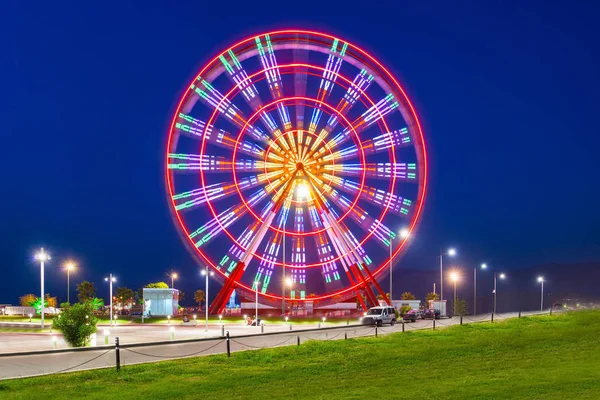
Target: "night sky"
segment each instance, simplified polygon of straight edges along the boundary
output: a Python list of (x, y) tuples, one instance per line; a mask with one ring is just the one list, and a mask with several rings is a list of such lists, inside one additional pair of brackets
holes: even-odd
[[(402, 268), (435, 269), (440, 247), (456, 246), (460, 255), (453, 263), (466, 269), (482, 261), (510, 270), (552, 262), (563, 263), (600, 260), (599, 162), (600, 130), (596, 121), (600, 104), (600, 65), (598, 9), (591, 5), (556, 2), (391, 2), (395, 6), (372, 5), (314, 8), (294, 2), (238, 8), (225, 1), (207, 8), (204, 2), (161, 3), (120, 1), (97, 9), (86, 2), (63, 3), (4, 1), (0, 14), (1, 146), (0, 269), (3, 274), (0, 303), (17, 303), (20, 294), (39, 291), (39, 268), (31, 256), (42, 245), (54, 256), (46, 271), (47, 292), (66, 298), (66, 276), (59, 267), (65, 258), (74, 257), (82, 267), (72, 277), (72, 285), (83, 279), (94, 281), (102, 297), (109, 291), (102, 278), (112, 271), (123, 285), (135, 288), (149, 282), (167, 280), (166, 272), (173, 268), (185, 278), (180, 287), (189, 294), (203, 286), (195, 262), (182, 244), (170, 216), (164, 182), (164, 157), (168, 124), (183, 89), (205, 62), (242, 38), (276, 29), (293, 28), (321, 30), (348, 40), (373, 54), (398, 77), (416, 106), (424, 126), (430, 163), (430, 184), (422, 221), (402, 262)], [(395, 278), (402, 281), (401, 268)]]

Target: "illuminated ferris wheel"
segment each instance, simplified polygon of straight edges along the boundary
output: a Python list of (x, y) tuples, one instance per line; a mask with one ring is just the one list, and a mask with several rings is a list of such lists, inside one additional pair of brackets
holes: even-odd
[(200, 263), (214, 269), (225, 285), (211, 306), (213, 312), (220, 312), (234, 288), (249, 298), (259, 291), (262, 302), (274, 304), (280, 302), (322, 304), (339, 301), (363, 294), (371, 304), (382, 291), (375, 278), (390, 266), (390, 248), (396, 257), (404, 248), (405, 239), (395, 237), (400, 228), (414, 229), (420, 215), (426, 189), (427, 169), (424, 139), (415, 110), (398, 82), (377, 60), (361, 49), (341, 39), (323, 33), (295, 30), (287, 30), (258, 35), (241, 41), (211, 60), (188, 86), (178, 105), (169, 131), (166, 178), (171, 207), (179, 231)]

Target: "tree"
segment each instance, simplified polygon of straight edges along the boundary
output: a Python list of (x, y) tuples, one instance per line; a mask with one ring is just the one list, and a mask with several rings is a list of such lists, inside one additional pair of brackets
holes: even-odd
[(179, 288), (179, 293), (178, 302), (181, 303), (185, 297), (185, 293), (180, 289)]
[(150, 283), (145, 286), (147, 288), (156, 288), (163, 289), (167, 289), (170, 287), (164, 282), (157, 282), (155, 283)]
[(205, 301), (205, 292), (202, 290), (196, 290), (194, 294), (194, 300), (199, 304), (197, 305), (201, 306), (201, 303)]
[(439, 296), (437, 293), (431, 292), (429, 294), (428, 292), (425, 299), (426, 303), (426, 307), (428, 307), (428, 304), (430, 300), (436, 301), (439, 300)]
[(93, 313), (93, 308), (90, 301), (83, 302), (72, 305), (64, 309), (63, 312), (53, 319), (53, 328), (61, 331), (66, 341), (73, 347), (81, 347), (87, 345), (91, 335), (97, 331), (96, 325), (98, 320)]
[(467, 315), (468, 311), (468, 304), (466, 300), (462, 299), (457, 299), (456, 304), (456, 315), (462, 316)]
[[(36, 298), (36, 300), (32, 303), (30, 305), (31, 307), (35, 307), (34, 308), (38, 314), (41, 313), (42, 305), (41, 299), (40, 298)], [(46, 308), (48, 306), (47, 301), (44, 301), (44, 308)]]
[(36, 296), (33, 294), (30, 293), (23, 296), (19, 297), (19, 302), (22, 307), (26, 307), (30, 306), (37, 300), (37, 296)]
[(100, 307), (104, 307), (104, 303), (103, 299), (100, 299), (96, 297), (94, 297), (90, 302), (91, 305), (94, 310), (98, 310)]
[(403, 292), (401, 296), (401, 300), (415, 300), (415, 296), (410, 292)]
[(47, 306), (48, 307), (52, 307), (56, 308), (57, 306), (57, 298), (55, 297), (51, 297), (50, 294), (46, 294), (45, 297), (45, 302)]
[(118, 300), (119, 303), (124, 306), (125, 304), (129, 304), (133, 303), (135, 295), (135, 293), (132, 289), (125, 287), (118, 287), (115, 292), (115, 296)]
[(412, 308), (410, 305), (405, 305), (401, 306), (399, 313), (402, 317), (403, 316), (409, 312)]
[(79, 302), (83, 303), (84, 302), (90, 300), (94, 298), (96, 294), (96, 289), (93, 282), (83, 281), (81, 283), (77, 285), (78, 298)]

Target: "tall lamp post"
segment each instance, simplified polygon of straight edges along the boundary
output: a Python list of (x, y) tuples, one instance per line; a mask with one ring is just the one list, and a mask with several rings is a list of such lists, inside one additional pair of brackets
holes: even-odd
[(171, 287), (173, 290), (174, 286), (174, 280), (178, 278), (178, 274), (172, 271), (170, 275), (171, 281)]
[(447, 255), (452, 257), (456, 255), (456, 250), (453, 248), (451, 248), (446, 252), (445, 253), (441, 251), (439, 256), (440, 260), (440, 302), (444, 301), (443, 300), (443, 255)]
[(112, 327), (113, 323), (113, 294), (112, 296), (113, 288), (113, 282), (116, 282), (116, 278), (114, 277), (112, 273), (111, 274), (110, 272), (109, 277), (105, 277), (105, 281), (109, 282), (110, 302), (110, 310), (109, 314), (110, 318), (110, 324)]
[(496, 314), (497, 294), (497, 277), (499, 277), (501, 279), (505, 279), (506, 275), (504, 273), (500, 273), (499, 275), (496, 273), (494, 273), (494, 288), (493, 292), (494, 296), (493, 311), (494, 314)]
[(45, 252), (42, 247), (39, 252), (35, 255), (35, 259), (40, 262), (40, 267), (41, 289), (41, 327), (43, 330), (45, 325), (44, 322), (44, 302), (45, 298), (44, 293), (44, 262), (50, 260), (50, 255)]
[(453, 316), (456, 315), (456, 310), (457, 310), (456, 306), (457, 298), (457, 284), (459, 277), (457, 272), (452, 272), (450, 275), (451, 280), (453, 281), (454, 287), (454, 292), (453, 311)]
[(75, 269), (76, 265), (73, 261), (67, 261), (64, 266), (64, 267), (67, 272), (67, 301), (70, 305), (70, 272)]
[(258, 326), (258, 321), (259, 317), (258, 310), (258, 288), (260, 284), (260, 281), (256, 281), (254, 282), (255, 292), (255, 318), (256, 326)]
[[(477, 268), (474, 268), (474, 299), (473, 303), (474, 307), (474, 313), (473, 311), (474, 316), (476, 314), (477, 296)], [(483, 270), (487, 269), (487, 265), (486, 263), (482, 263), (480, 267)]]
[(543, 276), (539, 276), (537, 279), (538, 282), (541, 283), (541, 302), (540, 311), (543, 311), (544, 299), (544, 280)]
[[(393, 245), (393, 241), (394, 237), (392, 231), (390, 231), (390, 250), (389, 254), (390, 274), (390, 286), (389, 297), (390, 305), (393, 298)], [(400, 232), (400, 237), (404, 239), (408, 237), (409, 235), (409, 230), (405, 228), (403, 228)]]
[(209, 274), (212, 276), (215, 274), (211, 271), (209, 272), (207, 264), (205, 268), (201, 273), (205, 276), (205, 332), (209, 331), (208, 330), (208, 290)]

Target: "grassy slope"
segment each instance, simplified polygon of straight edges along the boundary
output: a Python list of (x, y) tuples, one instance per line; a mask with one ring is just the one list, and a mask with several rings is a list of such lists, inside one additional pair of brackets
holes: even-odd
[(512, 398), (535, 399), (600, 399), (600, 310), (542, 317), (516, 319), (503, 322), (468, 325), (433, 331), (416, 331), (375, 338), (328, 342), (309, 342), (301, 346), (236, 353), (229, 359), (222, 355), (126, 367), (118, 374), (113, 370), (92, 371), (55, 376), (0, 382), (0, 398), (71, 398), (79, 396), (90, 398), (116, 398), (126, 393), (127, 399), (142, 398), (162, 399), (170, 398), (237, 399), (266, 398), (363, 399), (367, 398), (420, 399), (501, 399)]

